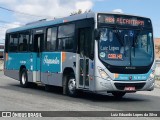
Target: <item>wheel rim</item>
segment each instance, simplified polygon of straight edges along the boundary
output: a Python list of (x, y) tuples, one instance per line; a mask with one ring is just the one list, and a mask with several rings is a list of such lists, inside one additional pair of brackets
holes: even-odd
[(68, 83), (68, 89), (71, 94), (74, 94), (76, 86), (75, 79), (70, 79)]
[(26, 76), (24, 72), (22, 74), (22, 84), (24, 85), (26, 82)]

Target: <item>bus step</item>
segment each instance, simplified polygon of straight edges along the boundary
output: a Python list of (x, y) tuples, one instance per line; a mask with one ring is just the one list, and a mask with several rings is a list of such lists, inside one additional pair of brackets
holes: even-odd
[(44, 85), (40, 82), (42, 81), (37, 81), (36, 84), (41, 86)]

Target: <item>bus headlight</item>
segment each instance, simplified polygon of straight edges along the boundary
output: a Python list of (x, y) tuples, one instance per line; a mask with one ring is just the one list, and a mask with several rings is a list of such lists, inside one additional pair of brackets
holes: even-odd
[(105, 70), (99, 67), (98, 68), (99, 73), (103, 79), (111, 80), (107, 73), (104, 71)]
[(154, 69), (150, 75), (150, 78), (153, 79), (154, 79), (155, 75), (154, 73), (155, 73)]
[(154, 78), (154, 74), (151, 73), (150, 76), (150, 78), (154, 79), (152, 78)]

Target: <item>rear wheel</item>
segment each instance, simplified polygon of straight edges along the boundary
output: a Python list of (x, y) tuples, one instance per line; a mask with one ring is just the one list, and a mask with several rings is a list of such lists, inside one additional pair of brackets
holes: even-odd
[(27, 70), (24, 68), (23, 68), (20, 74), (20, 84), (23, 88), (27, 88), (29, 86), (28, 79)]
[(127, 93), (125, 92), (112, 92), (112, 95), (116, 98), (121, 98)]

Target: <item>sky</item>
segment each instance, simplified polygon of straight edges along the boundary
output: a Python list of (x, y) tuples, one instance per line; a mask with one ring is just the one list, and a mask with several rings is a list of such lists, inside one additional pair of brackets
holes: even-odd
[[(25, 24), (29, 22), (39, 20), (45, 18), (51, 19), (56, 18), (67, 16), (74, 12), (74, 11), (78, 11), (80, 8), (83, 12), (90, 9), (95, 12), (109, 12), (118, 11), (122, 12), (126, 14), (130, 14), (147, 17), (151, 18), (154, 30), (154, 37), (156, 38), (160, 38), (160, 13), (159, 15), (160, 7), (160, 0), (0, 0), (0, 43), (3, 43), (4, 41), (5, 32), (7, 29), (17, 27)], [(8, 11), (1, 8), (1, 7), (6, 8), (14, 11)], [(24, 13), (26, 14), (21, 14)]]

